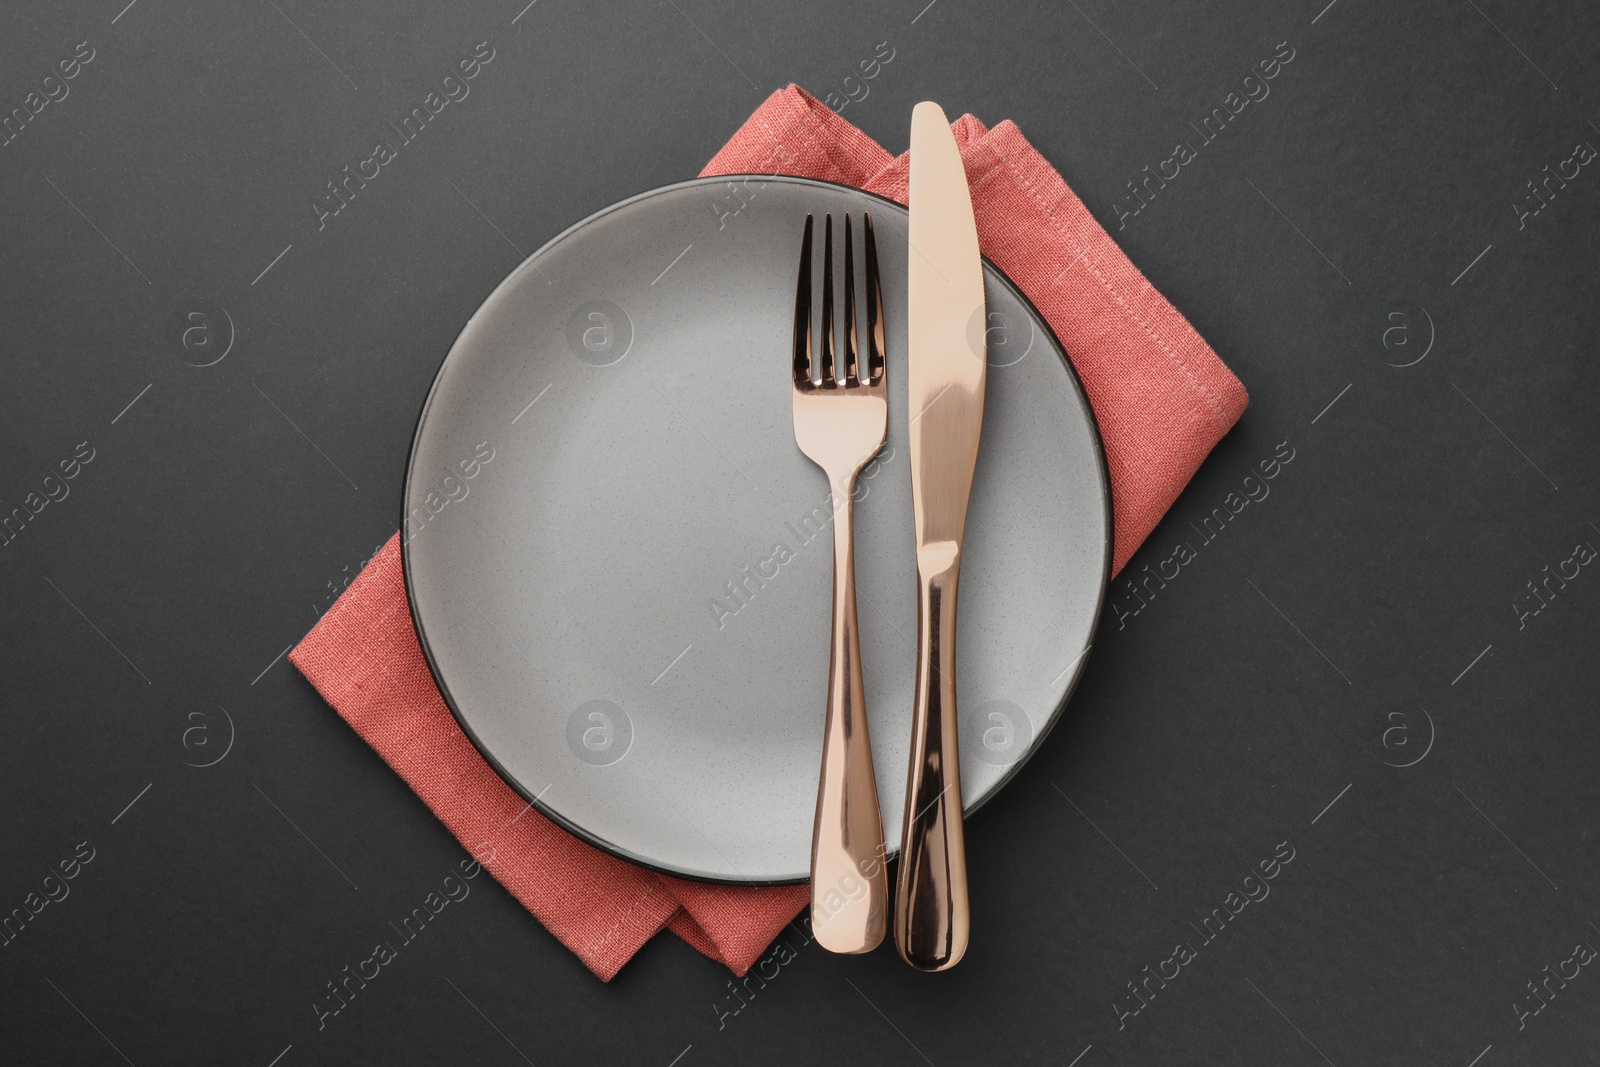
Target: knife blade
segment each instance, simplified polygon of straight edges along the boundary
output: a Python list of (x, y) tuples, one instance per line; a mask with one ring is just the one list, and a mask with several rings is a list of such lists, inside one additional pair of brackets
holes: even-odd
[(945, 970), (959, 961), (968, 943), (969, 918), (959, 762), (955, 667), (956, 600), (965, 522), (981, 431), (986, 379), (983, 271), (966, 172), (947, 117), (937, 103), (923, 101), (913, 110), (910, 151), (908, 285), (908, 385), (909, 437), (918, 577), (918, 645), (915, 702), (894, 929), (897, 947), (905, 961), (922, 970)]

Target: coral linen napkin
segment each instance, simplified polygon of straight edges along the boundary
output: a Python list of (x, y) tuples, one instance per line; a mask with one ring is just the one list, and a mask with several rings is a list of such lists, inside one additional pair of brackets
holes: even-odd
[[(641, 869), (574, 838), (535, 811), (490, 768), (459, 728), (438, 693), (420, 649), (406, 600), (397, 533), (294, 650), (289, 658), (347, 722), (395, 769), (481, 864), (598, 976), (607, 981), (664, 926), (741, 976), (808, 900), (808, 887), (730, 888), (688, 882)], [(1183, 316), (1141, 275), (1056, 172), (1009, 120), (990, 130), (968, 114), (953, 125), (966, 164), (982, 251), (1030, 297), (1070, 353), (1098, 419), (1113, 484), (1116, 570), (1126, 562), (1248, 403), (1244, 389)], [(907, 200), (908, 155), (897, 158), (803, 90), (792, 86), (769, 97), (706, 167), (703, 174), (783, 173), (855, 185), (903, 203)], [(760, 195), (754, 180), (730, 189), (730, 196)]]

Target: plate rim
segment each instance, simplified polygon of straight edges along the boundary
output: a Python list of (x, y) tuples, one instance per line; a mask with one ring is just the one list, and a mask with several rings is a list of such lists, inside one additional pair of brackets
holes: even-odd
[[(601, 208), (553, 235), (507, 273), (479, 303), (442, 357), (415, 420), (407, 457), (400, 502), (399, 548), (408, 614), (430, 675), (441, 698), (459, 728), (498, 777), (538, 813), (578, 839), (613, 857), (658, 874), (706, 884), (753, 887), (776, 887), (808, 884), (809, 877), (771, 879), (719, 877), (670, 868), (607, 840), (544, 804), (509, 772), (480, 739), (463, 716), (434, 657), (418, 608), (404, 526), (416, 471), (421, 432), (450, 359), (487, 304), (513, 277), (551, 248), (602, 217), (649, 198), (684, 189), (752, 180), (844, 190), (908, 212), (908, 207), (885, 196), (843, 183), (794, 175), (741, 173), (697, 177), (645, 190)], [(1043, 328), (1047, 344), (1065, 368), (1088, 412), (1096, 467), (1106, 503), (1104, 517), (1105, 557), (1086, 647), (1081, 654), (1084, 662), (1043, 724), (1028, 752), (1006, 769), (986, 794), (964, 807), (963, 818), (969, 818), (1002, 791), (1043, 746), (1046, 739), (1058, 723), (1084, 675), (1102, 622), (1115, 559), (1114, 491), (1098, 419), (1078, 371), (1052, 325), (1022, 288), (985, 254), (979, 258)], [(896, 859), (899, 849), (886, 852), (886, 862)]]

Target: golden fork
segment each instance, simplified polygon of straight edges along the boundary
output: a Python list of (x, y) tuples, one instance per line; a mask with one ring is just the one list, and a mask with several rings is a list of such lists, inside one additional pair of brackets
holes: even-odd
[(887, 411), (881, 291), (871, 213), (863, 213), (864, 277), (867, 353), (864, 367), (858, 359), (851, 219), (844, 214), (843, 350), (836, 377), (833, 302), (833, 235), (831, 214), (825, 216), (820, 345), (813, 360), (811, 301), (813, 219), (808, 213), (804, 226), (797, 287), (793, 349), (793, 425), (798, 448), (827, 473), (832, 496), (835, 553), (828, 699), (811, 862), (811, 916), (815, 938), (827, 951), (858, 954), (875, 948), (886, 934), (888, 897), (882, 824), (865, 709), (856, 606), (853, 539), (854, 491), (857, 474), (880, 451), (886, 439)]

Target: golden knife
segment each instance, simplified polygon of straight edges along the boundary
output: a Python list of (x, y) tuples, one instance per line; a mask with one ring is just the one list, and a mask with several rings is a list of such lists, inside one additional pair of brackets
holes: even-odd
[(958, 581), (965, 520), (981, 431), (986, 375), (983, 270), (965, 169), (948, 120), (936, 102), (922, 102), (913, 110), (910, 151), (908, 288), (909, 292), (908, 352), (909, 439), (918, 571), (918, 647), (914, 713), (894, 929), (899, 954), (914, 967), (935, 972), (954, 966), (966, 950), (970, 931), (957, 732), (955, 629)]

